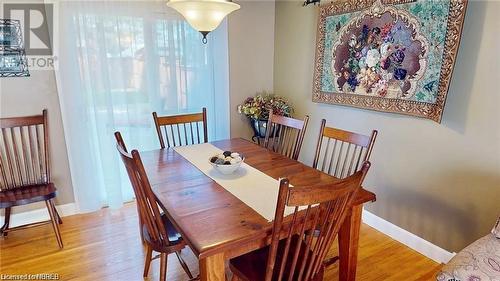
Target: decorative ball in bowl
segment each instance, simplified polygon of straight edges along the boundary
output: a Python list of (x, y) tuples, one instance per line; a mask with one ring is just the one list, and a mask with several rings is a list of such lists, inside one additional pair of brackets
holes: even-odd
[(235, 152), (228, 151), (224, 151), (223, 153), (209, 157), (209, 161), (214, 168), (216, 170), (221, 173), (225, 175), (233, 174), (240, 166), (243, 163), (244, 159), (239, 153)]

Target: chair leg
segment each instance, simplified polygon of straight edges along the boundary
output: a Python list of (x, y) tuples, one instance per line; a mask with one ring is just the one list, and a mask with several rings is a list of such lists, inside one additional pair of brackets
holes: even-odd
[(325, 266), (322, 265), (320, 268), (319, 272), (313, 277), (315, 278), (311, 280), (313, 281), (323, 281), (324, 277)]
[(55, 233), (58, 244), (61, 249), (63, 248), (63, 244), (59, 229), (59, 227), (55, 212), (55, 208), (54, 204), (52, 200), (45, 200), (50, 217), (52, 223), (53, 229)]
[(180, 254), (180, 251), (174, 253), (176, 254), (176, 255), (179, 261), (179, 262), (186, 273), (190, 279), (193, 279), (193, 276), (189, 269), (189, 268), (183, 259)]
[(11, 211), (11, 207), (7, 207), (9, 208), (5, 208), (5, 211), (4, 224), (0, 229), (0, 234), (4, 236), (7, 236), (8, 234), (9, 233), (5, 231), (7, 231), (9, 227)]
[(167, 265), (167, 257), (168, 257), (167, 253), (161, 253), (160, 256), (160, 281), (166, 281)]
[(54, 206), (55, 213), (57, 217), (58, 222), (59, 224), (63, 224), (63, 222), (56, 208)]
[(147, 249), (145, 263), (143, 277), (147, 277), (148, 275), (151, 262), (152, 258), (152, 248), (148, 245), (146, 245)]
[(332, 265), (338, 261), (339, 260), (339, 256), (334, 256), (336, 257), (332, 257), (327, 259), (323, 262), (323, 266), (326, 268)]

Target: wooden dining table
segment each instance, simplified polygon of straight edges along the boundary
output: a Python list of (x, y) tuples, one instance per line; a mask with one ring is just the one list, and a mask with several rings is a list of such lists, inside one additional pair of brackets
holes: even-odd
[[(272, 223), (263, 217), (202, 172), (182, 156), (170, 148), (141, 152), (141, 157), (152, 188), (166, 214), (179, 231), (195, 255), (199, 258), (200, 274), (201, 281), (215, 281), (226, 280), (225, 271), (225, 261), (266, 246), (270, 243)], [(223, 150), (236, 151), (245, 156), (245, 163), (276, 179), (287, 177), (293, 186), (335, 183), (338, 179), (299, 162), (268, 150), (244, 139), (230, 139), (210, 143)], [(355, 280), (360, 225), (363, 204), (375, 200), (375, 194), (363, 189), (357, 195), (354, 203), (339, 233), (339, 262), (340, 280)]]

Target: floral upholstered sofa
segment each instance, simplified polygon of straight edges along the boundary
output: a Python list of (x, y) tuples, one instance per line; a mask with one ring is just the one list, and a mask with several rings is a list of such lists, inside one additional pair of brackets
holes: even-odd
[(437, 280), (442, 281), (500, 281), (500, 217), (491, 233), (481, 238), (470, 245), (456, 255), (449, 263), (444, 266), (442, 270), (437, 276)]

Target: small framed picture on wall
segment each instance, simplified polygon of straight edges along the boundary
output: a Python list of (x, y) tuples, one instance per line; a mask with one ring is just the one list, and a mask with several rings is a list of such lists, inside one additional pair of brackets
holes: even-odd
[(30, 76), (24, 46), (20, 22), (18, 20), (4, 19), (0, 19), (0, 77), (25, 77)]

